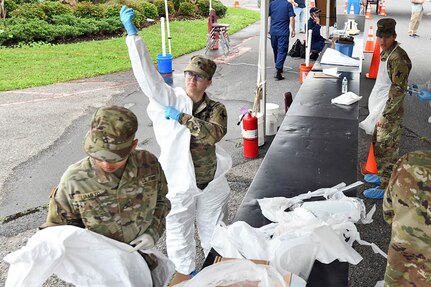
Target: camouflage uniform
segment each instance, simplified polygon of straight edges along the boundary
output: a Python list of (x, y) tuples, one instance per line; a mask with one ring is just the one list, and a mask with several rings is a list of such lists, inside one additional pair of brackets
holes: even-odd
[[(136, 116), (127, 109), (119, 107), (100, 108), (93, 117), (91, 128), (84, 143), (84, 149), (90, 156), (70, 166), (62, 176), (59, 186), (51, 192), (47, 222), (42, 227), (67, 224), (82, 227), (122, 242), (128, 243), (145, 233), (150, 234), (156, 243), (164, 231), (165, 227), (165, 218), (170, 210), (170, 203), (166, 197), (167, 191), (167, 185), (164, 173), (156, 157), (149, 152), (142, 150), (131, 151), (131, 147), (137, 127)], [(110, 162), (116, 162), (127, 159), (125, 166), (118, 171), (110, 173), (106, 172), (95, 165), (95, 159)]]
[(392, 225), (392, 235), (388, 253), (388, 261), (385, 276), (385, 286), (397, 287), (398, 286), (431, 286), (431, 214), (430, 210), (431, 194), (431, 151), (416, 151), (403, 156), (397, 163), (385, 193), (383, 205), (384, 217), (387, 222)]
[[(388, 74), (392, 82), (389, 92), (388, 97), (382, 116), (385, 124), (384, 128), (376, 126), (373, 137), (375, 155), (382, 183), (380, 188), (385, 189), (389, 180), (394, 164), (399, 157), (399, 146), (402, 130), (402, 123), (404, 112), (403, 102), (407, 88), (409, 74), (412, 67), (410, 59), (404, 50), (400, 46), (396, 47), (397, 43), (396, 41), (392, 47), (381, 52), (382, 63), (387, 60)], [(391, 52), (391, 57), (387, 58)]]
[[(191, 133), (190, 150), (195, 170), (196, 181), (198, 188), (203, 189), (207, 186), (209, 182), (213, 180), (216, 171), (217, 163), (215, 149), (215, 144), (221, 140), (227, 132), (227, 114), (225, 106), (219, 102), (212, 101), (205, 92), (203, 99), (198, 103), (193, 103), (193, 108), (192, 115), (181, 113), (178, 121), (189, 129)], [(197, 55), (192, 57), (190, 62), (184, 70), (186, 72), (192, 72), (211, 80), (216, 70), (216, 66), (215, 62), (202, 56)]]
[(204, 189), (213, 178), (216, 171), (216, 162), (215, 144), (220, 141), (227, 132), (227, 113), (224, 105), (218, 102), (212, 100), (205, 94), (202, 101), (193, 105), (193, 116), (182, 113), (178, 121), (184, 125), (191, 131), (190, 150), (195, 170), (196, 181), (197, 185), (200, 189)]

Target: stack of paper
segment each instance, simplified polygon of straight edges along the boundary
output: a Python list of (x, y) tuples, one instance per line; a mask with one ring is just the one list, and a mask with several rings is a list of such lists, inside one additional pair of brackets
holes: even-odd
[(358, 66), (360, 65), (360, 61), (356, 59), (350, 58), (352, 57), (347, 56), (336, 50), (331, 48), (327, 48), (321, 59), (320, 63), (323, 64), (335, 65), (348, 66)]
[(341, 95), (331, 100), (332, 105), (333, 104), (350, 105), (360, 100), (362, 97), (355, 94), (356, 93), (351, 92), (347, 92), (347, 93)]

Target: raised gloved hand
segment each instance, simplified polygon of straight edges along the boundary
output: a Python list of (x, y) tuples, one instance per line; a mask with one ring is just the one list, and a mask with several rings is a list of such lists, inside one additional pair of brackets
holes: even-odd
[(422, 89), (417, 95), (417, 96), (420, 100), (424, 100), (424, 101), (426, 100), (431, 101), (431, 92), (425, 89)]
[(145, 234), (145, 233), (141, 235), (134, 240), (130, 242), (130, 246), (131, 245), (135, 247), (129, 252), (132, 252), (143, 249), (149, 249), (155, 246), (154, 241), (154, 240), (149, 234)]
[(181, 112), (180, 112), (173, 107), (171, 106), (167, 106), (164, 111), (165, 117), (167, 120), (172, 119), (178, 121), (178, 120), (180, 116)]
[(133, 23), (132, 21), (135, 16), (136, 16), (132, 8), (127, 8), (125, 5), (121, 7), (120, 14), (120, 19), (128, 34), (129, 35), (136, 35), (138, 31), (136, 27)]

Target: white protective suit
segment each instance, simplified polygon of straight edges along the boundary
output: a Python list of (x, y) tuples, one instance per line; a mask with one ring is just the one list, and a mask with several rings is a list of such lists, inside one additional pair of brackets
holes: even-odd
[(202, 246), (206, 257), (210, 249), (210, 240), (215, 228), (224, 218), (227, 201), (230, 190), (225, 175), (232, 165), (232, 161), (229, 155), (220, 146), (216, 145), (217, 163), (217, 170), (214, 178), (203, 191), (197, 188), (193, 164), (190, 151), (190, 143), (191, 133), (187, 127), (174, 120), (166, 120), (164, 114), (165, 107), (172, 106), (180, 111), (191, 115), (193, 103), (183, 88), (173, 88), (166, 84), (154, 66), (147, 49), (140, 35), (133, 35), (126, 38), (128, 48), (134, 74), (144, 94), (149, 97), (150, 103), (147, 109), (148, 114), (153, 123), (156, 139), (161, 149), (159, 161), (165, 173), (169, 191), (167, 196), (171, 203), (171, 210), (166, 219), (167, 248), (168, 256), (174, 263), (177, 271), (184, 274), (188, 274), (195, 270), (195, 255), (196, 249), (194, 237), (194, 222), (196, 221)]
[[(389, 92), (392, 82), (388, 74), (387, 65), (387, 61), (382, 61), (381, 59), (379, 67), (377, 78), (375, 84), (371, 93), (368, 100), (368, 106), (369, 114), (366, 119), (359, 123), (359, 127), (365, 130), (366, 134), (373, 135), (377, 122), (382, 115), (388, 99)], [(398, 47), (400, 45), (396, 45), (387, 58), (388, 60), (391, 55)]]
[(173, 265), (166, 256), (155, 250), (143, 250), (144, 253), (153, 254), (158, 258), (160, 264), (151, 272), (142, 256), (137, 252), (131, 252), (132, 247), (128, 244), (114, 240), (100, 234), (78, 227), (67, 225), (46, 228), (39, 231), (29, 239), (26, 245), (20, 249), (7, 255), (4, 260), (10, 264), (5, 287), (40, 287), (52, 274), (56, 274), (59, 278), (78, 287), (129, 287), (140, 286), (144, 287), (161, 286), (167, 286), (174, 271)]

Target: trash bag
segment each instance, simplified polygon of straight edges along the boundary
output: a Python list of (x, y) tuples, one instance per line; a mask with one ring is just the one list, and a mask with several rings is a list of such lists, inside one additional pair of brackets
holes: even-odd
[(224, 261), (207, 267), (200, 272), (190, 280), (183, 285), (185, 287), (199, 287), (204, 286), (208, 287), (225, 286), (243, 286), (266, 287), (287, 287), (288, 285), (284, 280), (281, 274), (276, 271), (273, 267), (266, 265), (256, 264), (248, 260), (231, 260), (227, 261)]
[[(300, 40), (298, 38), (294, 43), (292, 47), (288, 53), (289, 56), (294, 57), (300, 57), (301, 55), (302, 44)], [(304, 53), (305, 55), (305, 51), (304, 49)], [(305, 46), (304, 47), (305, 49)]]
[(303, 43), (301, 43), (300, 52), (300, 58), (304, 58), (305, 60), (306, 51), (306, 47), (305, 42)]

